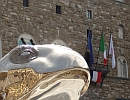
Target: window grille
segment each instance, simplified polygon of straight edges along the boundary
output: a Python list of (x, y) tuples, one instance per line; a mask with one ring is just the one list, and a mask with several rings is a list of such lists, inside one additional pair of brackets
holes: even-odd
[(61, 6), (56, 5), (56, 12), (57, 14), (61, 14)]
[(29, 0), (23, 0), (23, 6), (25, 7), (29, 7)]

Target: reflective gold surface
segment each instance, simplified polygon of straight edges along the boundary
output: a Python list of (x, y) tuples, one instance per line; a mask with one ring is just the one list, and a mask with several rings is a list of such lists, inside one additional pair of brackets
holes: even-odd
[[(33, 90), (37, 88), (38, 84), (42, 81), (45, 81), (45, 83), (40, 86), (41, 89), (45, 89), (47, 87), (51, 84), (58, 80), (63, 79), (83, 79), (85, 84), (84, 85), (83, 89), (80, 91), (80, 95), (84, 94), (86, 91), (89, 85), (89, 77), (90, 79), (89, 72), (87, 70), (80, 67), (76, 67), (74, 68), (67, 69), (63, 70), (60, 70), (55, 72), (45, 73), (44, 74), (35, 72), (34, 70), (30, 68), (26, 68), (20, 69), (10, 70), (7, 72), (0, 73), (0, 92), (1, 98), (4, 98), (4, 100), (25, 100), (31, 95), (33, 95)], [(50, 79), (47, 81), (45, 80)]]

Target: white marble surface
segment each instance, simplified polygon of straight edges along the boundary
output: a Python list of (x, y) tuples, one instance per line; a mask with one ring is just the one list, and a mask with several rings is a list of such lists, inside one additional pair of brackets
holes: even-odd
[[(38, 51), (38, 57), (35, 59), (34, 59), (27, 63), (21, 64), (15, 64), (11, 62), (10, 63), (9, 56), (10, 52), (1, 59), (0, 64), (0, 72), (2, 72), (7, 71), (11, 69), (22, 68), (32, 68), (37, 72), (42, 73), (55, 71), (64, 69), (71, 68), (75, 66), (79, 66), (83, 68), (88, 68), (88, 66), (86, 62), (82, 56), (80, 54), (73, 50), (67, 47), (56, 45), (50, 44), (46, 44), (48, 45), (34, 45), (33, 47), (37, 49)], [(26, 45), (27, 47), (32, 46), (30, 45)], [(11, 53), (13, 51), (12, 49)], [(17, 62), (17, 57), (16, 60)]]

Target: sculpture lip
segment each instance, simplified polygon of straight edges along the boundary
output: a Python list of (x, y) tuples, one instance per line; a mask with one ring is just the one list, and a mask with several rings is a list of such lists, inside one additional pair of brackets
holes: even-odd
[[(30, 92), (32, 92), (30, 96), (32, 96), (31, 98), (33, 98), (33, 96), (32, 95), (36, 95), (38, 91), (44, 91), (43, 93), (44, 95), (45, 91), (48, 91), (49, 93), (50, 89), (49, 89), (49, 86), (51, 88), (51, 86), (53, 86), (52, 84), (57, 85), (55, 84), (56, 81), (56, 83), (59, 82), (63, 80), (65, 81), (66, 80), (67, 81), (68, 80), (68, 82), (73, 80), (79, 80), (79, 81), (84, 80), (84, 83), (85, 83), (82, 89), (81, 88), (80, 95), (83, 95), (86, 91), (88, 87), (87, 86), (89, 85), (90, 82), (90, 74), (89, 74), (89, 71), (86, 69), (85, 68), (81, 68), (81, 67), (75, 66), (74, 68), (64, 69), (64, 70), (59, 70), (60, 71), (50, 72), (50, 73), (44, 73), (45, 75), (44, 75), (44, 78), (41, 79), (40, 82), (31, 91), (27, 93), (25, 96), (26, 97), (26, 95), (30, 94)], [(24, 100), (21, 97), (20, 100)], [(32, 94), (32, 93), (36, 93), (36, 94)], [(30, 100), (30, 98), (26, 100)], [(36, 97), (34, 97), (35, 99)], [(62, 88), (62, 87), (59, 87)], [(88, 80), (86, 81), (86, 80)], [(77, 82), (79, 82), (77, 81)], [(37, 90), (37, 89), (39, 89)], [(39, 93), (39, 94), (41, 94)], [(39, 96), (41, 96), (39, 95)], [(46, 90), (47, 89), (47, 90)], [(49, 89), (49, 90), (48, 89)], [(35, 92), (34, 92), (35, 91)], [(37, 91), (37, 92), (36, 91)]]
[[(31, 96), (33, 95), (33, 93), (37, 93), (36, 90), (45, 91), (45, 90), (48, 91), (50, 90), (49, 87), (52, 88), (50, 87), (54, 85), (58, 86), (59, 85), (61, 86), (60, 87), (57, 88), (61, 88), (64, 87), (60, 85), (60, 84), (56, 85), (57, 83), (58, 82), (68, 82), (66, 83), (73, 81), (77, 82), (82, 81), (81, 83), (82, 83), (83, 88), (81, 88), (80, 95), (83, 95), (86, 91), (88, 87), (87, 87), (90, 82), (90, 76), (89, 72), (86, 68), (82, 68), (78, 66), (73, 67), (75, 68), (70, 68), (62, 70), (60, 70), (53, 72), (44, 73), (42, 74), (43, 73), (38, 73), (33, 70), (34, 69), (28, 68), (22, 68), (18, 69), (10, 70), (7, 72), (0, 73), (0, 77), (2, 74), (6, 77), (5, 82), (9, 83), (7, 84), (9, 85), (7, 86), (5, 91), (2, 92), (7, 94), (7, 98), (9, 98), (8, 95), (8, 91), (10, 94), (12, 90), (14, 90), (15, 91), (17, 96), (20, 97), (19, 100), (23, 100), (22, 98), (31, 93), (30, 97)], [(22, 95), (24, 92), (20, 94), (13, 89), (13, 87), (15, 86), (16, 89), (16, 85), (13, 83), (17, 83), (17, 86), (21, 86), (19, 85), (22, 84), (23, 84), (23, 88), (18, 87), (20, 88), (18, 88), (19, 91), (23, 91), (19, 89), (28, 88), (32, 90), (27, 90), (28, 92), (26, 94)], [(15, 79), (16, 82), (14, 82), (10, 84), (8, 84), (11, 82), (10, 79), (13, 80)], [(12, 74), (14, 77), (14, 79), (10, 78), (9, 78)], [(16, 79), (16, 78), (20, 78), (19, 79), (17, 82)], [(34, 82), (32, 86), (30, 83)], [(35, 80), (35, 81), (32, 80), (36, 79)], [(68, 91), (69, 90), (65, 91), (68, 92)], [(25, 84), (27, 83), (28, 85)], [(44, 91), (43, 93), (45, 93)], [(26, 75), (28, 76), (25, 76)]]

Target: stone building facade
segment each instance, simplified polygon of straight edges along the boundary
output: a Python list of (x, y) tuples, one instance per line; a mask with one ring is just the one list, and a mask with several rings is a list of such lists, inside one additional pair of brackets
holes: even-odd
[[(0, 57), (1, 57), (8, 53), (12, 49), (18, 45), (20, 45), (23, 38), (25, 43), (30, 45), (30, 40), (32, 40), (31, 44), (46, 44), (51, 43), (63, 45), (67, 46), (75, 50), (84, 56), (86, 50), (87, 36), (87, 29), (92, 30), (92, 40), (94, 57), (94, 61), (97, 62), (97, 56), (98, 58), (98, 62), (102, 64), (102, 58), (103, 54), (101, 52), (98, 56), (99, 46), (101, 36), (102, 32), (104, 33), (105, 43), (106, 49), (107, 51), (109, 47), (110, 33), (112, 34), (116, 60), (116, 66), (113, 70), (111, 67), (111, 58), (109, 58), (108, 69), (109, 67), (110, 72), (104, 80), (102, 87), (100, 87), (100, 84), (94, 85), (96, 84), (91, 83), (89, 89), (81, 99), (82, 100), (123, 100), (130, 99), (130, 58), (129, 54), (130, 46), (130, 0), (29, 0), (29, 3), (24, 0), (0, 0)], [(26, 2), (24, 6), (23, 5), (23, 1)]]

